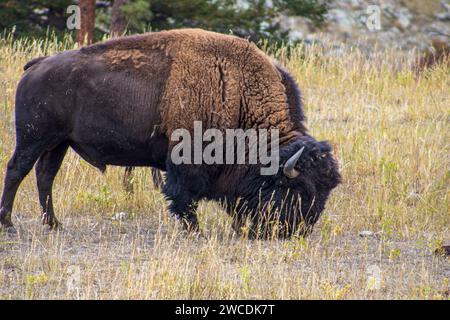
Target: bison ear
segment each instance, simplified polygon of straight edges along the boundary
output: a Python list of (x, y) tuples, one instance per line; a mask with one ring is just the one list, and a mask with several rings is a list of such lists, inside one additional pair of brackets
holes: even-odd
[(284, 175), (291, 179), (293, 179), (297, 177), (300, 173), (300, 172), (296, 167), (296, 165), (305, 148), (306, 147), (303, 147), (295, 153), (292, 157), (287, 160), (283, 168), (283, 171)]

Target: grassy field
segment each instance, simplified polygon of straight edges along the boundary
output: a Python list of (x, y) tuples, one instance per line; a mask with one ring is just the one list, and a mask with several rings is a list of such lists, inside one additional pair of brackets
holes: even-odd
[[(199, 217), (205, 238), (187, 238), (168, 215), (163, 195), (153, 188), (149, 169), (137, 169), (134, 178), (135, 194), (127, 195), (122, 186), (123, 169), (110, 167), (104, 176), (71, 152), (67, 156), (54, 187), (56, 213), (64, 228), (57, 232), (45, 232), (40, 223), (40, 212), (34, 174), (29, 174), (17, 194), (13, 219), (19, 234), (15, 237), (0, 233), (0, 299), (64, 299), (68, 298), (93, 299), (238, 299), (242, 298), (285, 299), (449, 299), (450, 264), (448, 258), (433, 254), (443, 241), (450, 238), (449, 188), (450, 180), (450, 91), (449, 67), (442, 64), (418, 76), (411, 70), (414, 53), (378, 52), (368, 58), (356, 50), (348, 50), (337, 56), (327, 54), (319, 47), (297, 47), (288, 57), (286, 48), (272, 52), (293, 74), (303, 90), (308, 126), (314, 137), (332, 140), (344, 180), (334, 192), (316, 229), (309, 238), (284, 241), (252, 241), (233, 235), (229, 217), (214, 203), (201, 203)], [(14, 93), (24, 65), (30, 58), (74, 47), (71, 41), (16, 41), (4, 36), (0, 41), (0, 177), (3, 181), (7, 162), (14, 149)], [(129, 213), (123, 221), (110, 219), (117, 212)], [(372, 231), (372, 235), (365, 237), (358, 236), (361, 231)]]

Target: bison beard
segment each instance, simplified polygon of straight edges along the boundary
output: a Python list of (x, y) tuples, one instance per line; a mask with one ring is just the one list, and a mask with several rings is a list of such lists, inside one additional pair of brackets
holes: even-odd
[[(49, 57), (34, 59), (27, 64), (16, 94), (16, 149), (8, 164), (0, 207), (0, 220), (2, 228), (14, 233), (11, 215), (15, 195), (21, 182), (35, 164), (40, 203), (43, 211), (43, 222), (51, 228), (58, 226), (52, 203), (52, 185), (68, 148), (72, 148), (85, 160), (102, 171), (109, 165), (128, 166), (147, 166), (166, 171), (166, 181), (163, 191), (170, 202), (169, 211), (180, 219), (186, 228), (198, 230), (196, 212), (198, 200), (207, 199), (222, 202), (233, 219), (233, 225), (237, 232), (248, 217), (252, 222), (251, 237), (290, 236), (296, 231), (306, 234), (317, 221), (331, 191), (341, 180), (328, 142), (318, 142), (308, 134), (303, 124), (304, 119), (298, 86), (288, 72), (276, 65), (252, 43), (236, 37), (190, 29), (145, 34), (137, 36), (119, 38)], [(204, 129), (278, 129), (280, 138), (280, 162), (283, 168), (276, 175), (264, 176), (260, 174), (260, 165), (174, 165), (169, 157), (175, 144), (169, 139), (173, 131), (181, 127), (192, 132), (194, 121), (201, 121)]]
[[(249, 234), (250, 238), (289, 237), (296, 231), (299, 235), (305, 235), (310, 232), (323, 210), (327, 199), (332, 189), (336, 187), (340, 181), (340, 176), (337, 169), (337, 163), (330, 154), (331, 148), (327, 142), (318, 142), (308, 135), (304, 135), (280, 150), (281, 163), (285, 164), (298, 150), (303, 150), (302, 154), (295, 167), (299, 174), (294, 178), (288, 178), (281, 169), (276, 175), (270, 176), (261, 175), (258, 166), (248, 165), (236, 166), (240, 168), (224, 169), (230, 173), (225, 173), (219, 168), (210, 165), (206, 170), (204, 166), (182, 165), (168, 165), (165, 185), (163, 191), (171, 201), (170, 210), (182, 218), (186, 228), (198, 228), (197, 219), (195, 213), (198, 201), (205, 198), (219, 201), (233, 218), (233, 228), (239, 233), (248, 217), (252, 223)], [(211, 188), (216, 182), (219, 171), (221, 181), (218, 188)]]

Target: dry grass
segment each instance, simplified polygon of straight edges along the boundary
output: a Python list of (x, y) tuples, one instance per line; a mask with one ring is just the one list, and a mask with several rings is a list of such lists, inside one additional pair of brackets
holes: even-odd
[[(110, 167), (104, 176), (70, 152), (56, 180), (54, 191), (57, 214), (65, 226), (62, 232), (44, 233), (39, 224), (40, 213), (34, 175), (30, 174), (19, 189), (13, 218), (20, 234), (16, 237), (0, 235), (0, 298), (61, 298), (138, 299), (187, 298), (210, 299), (258, 298), (290, 299), (307, 298), (330, 299), (378, 298), (385, 299), (448, 299), (450, 268), (448, 258), (434, 256), (433, 251), (449, 234), (449, 140), (449, 96), (450, 79), (448, 66), (441, 65), (419, 77), (408, 70), (412, 55), (396, 52), (376, 53), (369, 59), (356, 51), (349, 51), (338, 57), (328, 56), (319, 48), (298, 48), (288, 58), (284, 49), (275, 53), (295, 76), (303, 90), (310, 131), (316, 137), (333, 141), (345, 181), (336, 190), (311, 238), (285, 241), (251, 241), (233, 236), (229, 218), (214, 203), (202, 203), (199, 215), (206, 238), (185, 238), (168, 215), (163, 195), (152, 188), (149, 170), (137, 169), (135, 179), (135, 194), (128, 198), (121, 185), (123, 169)], [(3, 179), (7, 162), (14, 149), (14, 92), (25, 62), (41, 53), (52, 53), (72, 46), (70, 41), (25, 42), (3, 37), (0, 42), (0, 178)], [(123, 222), (111, 221), (111, 215), (120, 211), (129, 212), (129, 218)], [(365, 238), (357, 236), (360, 230), (372, 230), (376, 236)]]

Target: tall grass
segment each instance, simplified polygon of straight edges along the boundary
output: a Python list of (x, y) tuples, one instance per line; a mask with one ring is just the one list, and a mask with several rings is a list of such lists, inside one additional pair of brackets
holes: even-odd
[[(110, 167), (103, 176), (71, 152), (66, 158), (54, 186), (56, 212), (63, 225), (62, 232), (43, 233), (39, 225), (39, 209), (34, 175), (30, 174), (23, 183), (17, 196), (13, 218), (20, 233), (15, 239), (0, 234), (0, 298), (271, 298), (305, 298), (344, 299), (358, 298), (413, 299), (448, 299), (449, 259), (433, 255), (434, 250), (449, 236), (450, 217), (449, 206), (450, 77), (448, 65), (440, 64), (420, 75), (411, 71), (415, 53), (391, 51), (375, 52), (369, 56), (351, 48), (335, 53), (324, 45), (276, 49), (266, 48), (274, 57), (283, 62), (302, 88), (308, 127), (314, 137), (331, 140), (345, 181), (334, 191), (320, 222), (310, 238), (284, 241), (252, 241), (232, 235), (230, 218), (214, 203), (201, 203), (198, 216), (206, 238), (186, 237), (168, 215), (162, 194), (153, 188), (149, 170), (137, 169), (135, 176), (135, 195), (128, 196), (121, 185), (123, 169)], [(32, 58), (77, 47), (68, 36), (62, 42), (51, 36), (42, 40), (20, 39), (4, 34), (0, 42), (0, 179), (3, 179), (7, 162), (14, 149), (14, 92), (24, 64)], [(110, 216), (120, 210), (130, 214), (125, 221), (112, 221)], [(374, 236), (364, 238), (357, 236), (361, 230), (373, 230)]]

